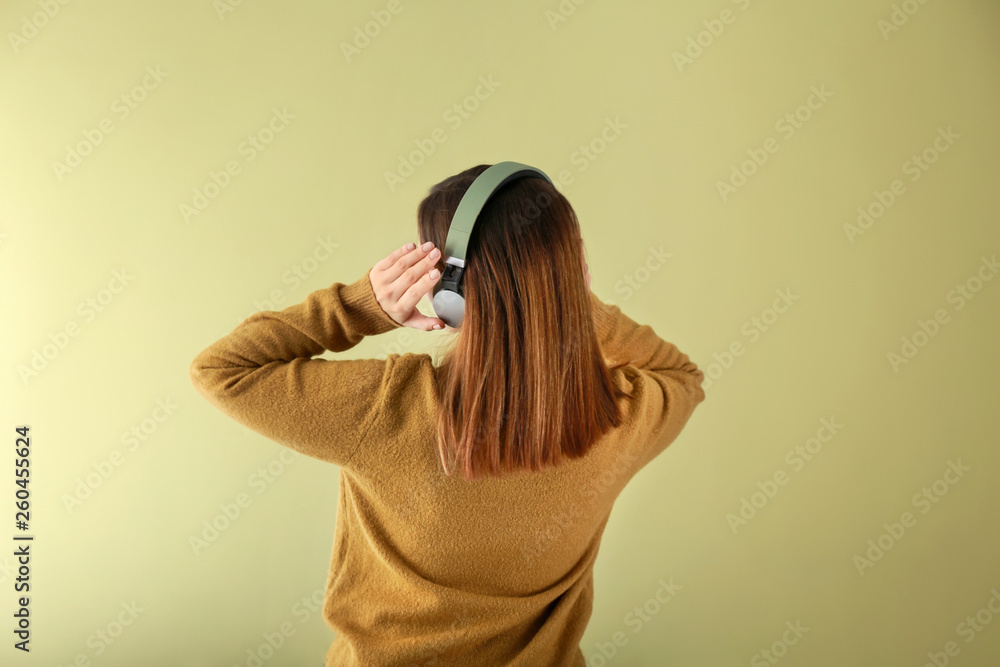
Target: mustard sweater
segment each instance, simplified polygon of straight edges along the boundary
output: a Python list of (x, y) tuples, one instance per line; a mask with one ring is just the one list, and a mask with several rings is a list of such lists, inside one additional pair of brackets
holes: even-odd
[(473, 481), (444, 475), (436, 445), (435, 367), (429, 354), (389, 354), (387, 359), (313, 358), (326, 352), (343, 353), (363, 339), (401, 327), (379, 307), (367, 273), (350, 284), (335, 283), (282, 310), (257, 312), (195, 357), (189, 375), (198, 392), (232, 419), (288, 448), (339, 467), (339, 496), (330, 567), (325, 586), (323, 617), (337, 635), (326, 655), (326, 665), (453, 665), (584, 666), (585, 659), (579, 643), (591, 614), (593, 599), (593, 567), (613, 503), (629, 479), (674, 441), (704, 396), (701, 371), (678, 348), (589, 293), (602, 352), (609, 363), (631, 362), (613, 373), (614, 382), (629, 394), (619, 399), (625, 422), (597, 441), (585, 456), (539, 472)]

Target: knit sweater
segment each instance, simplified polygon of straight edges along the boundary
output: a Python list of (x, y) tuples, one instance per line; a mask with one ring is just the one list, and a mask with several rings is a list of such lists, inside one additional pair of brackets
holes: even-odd
[[(436, 441), (436, 369), (429, 354), (389, 354), (386, 360), (335, 358), (363, 339), (401, 327), (380, 308), (367, 273), (350, 284), (337, 282), (280, 311), (258, 311), (199, 354), (190, 365), (190, 377), (198, 392), (228, 416), (279, 444), (316, 459), (339, 465), (339, 498), (322, 614), (337, 635), (326, 653), (326, 665), (451, 665), (584, 666), (585, 658), (579, 644), (593, 609), (593, 566), (614, 501), (630, 479), (675, 440), (704, 395), (703, 374), (679, 349), (589, 292), (600, 347), (607, 363), (629, 362), (612, 373), (613, 382), (628, 394), (618, 399), (625, 420), (596, 441), (584, 456), (541, 471), (472, 480), (444, 474)], [(335, 352), (334, 359), (314, 358), (326, 351)]]

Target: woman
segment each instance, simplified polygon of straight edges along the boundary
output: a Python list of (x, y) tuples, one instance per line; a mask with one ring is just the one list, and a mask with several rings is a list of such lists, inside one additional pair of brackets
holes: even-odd
[(468, 186), (490, 165), (479, 165), (436, 184), (418, 207), (419, 244), (409, 244), (394, 251), (353, 282), (313, 291), (303, 302), (280, 311), (257, 312), (197, 356), (189, 369), (195, 388), (216, 407), (248, 427), (300, 453), (340, 466), (337, 522), (322, 615), (338, 635), (327, 653), (326, 665), (585, 665), (579, 642), (592, 611), (594, 562), (614, 500), (631, 477), (673, 442), (703, 397), (703, 372), (682, 352), (592, 293), (579, 224), (570, 203), (545, 179), (523, 177), (501, 188), (482, 209), (470, 238), (464, 282), (465, 312), (460, 329), (444, 328), (446, 351), (439, 365), (427, 354), (389, 354), (387, 359), (313, 359), (325, 351), (345, 352), (363, 338), (407, 326), (431, 332), (445, 323), (416, 309), (419, 299), (430, 296), (445, 264), (441, 255), (452, 216)]

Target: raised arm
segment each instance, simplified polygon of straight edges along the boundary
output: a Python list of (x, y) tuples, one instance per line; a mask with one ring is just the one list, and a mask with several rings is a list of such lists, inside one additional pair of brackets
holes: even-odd
[(280, 311), (258, 311), (195, 357), (189, 368), (190, 379), (198, 392), (217, 408), (235, 420), (277, 442), (309, 456), (341, 465), (348, 462), (383, 406), (391, 361), (372, 359), (312, 359), (325, 351), (342, 352), (351, 348), (363, 338), (399, 327), (378, 305), (367, 273), (351, 284), (337, 283), (309, 294), (304, 301)]
[(658, 454), (675, 440), (697, 406), (706, 397), (702, 385), (704, 374), (690, 358), (673, 344), (659, 337), (650, 325), (637, 323), (621, 311), (620, 307), (603, 303), (591, 290), (590, 297), (595, 326), (601, 349), (609, 365), (624, 363), (635, 370), (625, 369), (643, 398), (639, 417), (647, 422), (650, 441), (643, 465)]

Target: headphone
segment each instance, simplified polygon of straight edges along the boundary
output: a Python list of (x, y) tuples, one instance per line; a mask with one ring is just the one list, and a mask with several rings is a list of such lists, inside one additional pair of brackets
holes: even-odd
[(489, 200), (498, 190), (511, 181), (526, 177), (542, 178), (552, 184), (551, 179), (542, 171), (527, 165), (510, 161), (505, 161), (494, 164), (481, 173), (470, 186), (461, 200), (450, 224), (445, 247), (445, 269), (433, 289), (432, 305), (436, 316), (452, 328), (459, 328), (464, 315), (465, 303), (461, 281), (464, 273), (468, 243), (478, 215)]

